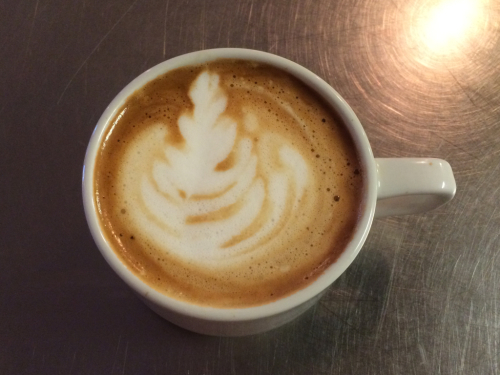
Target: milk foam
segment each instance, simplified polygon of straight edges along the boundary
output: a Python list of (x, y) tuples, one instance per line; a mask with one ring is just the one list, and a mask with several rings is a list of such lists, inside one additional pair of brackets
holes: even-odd
[(221, 59), (209, 63), (180, 68), (158, 77), (130, 95), (115, 118), (101, 145), (95, 168), (95, 197), (103, 233), (122, 262), (143, 281), (160, 292), (177, 299), (206, 306), (231, 307), (255, 306), (284, 297), (309, 284), (340, 256), (354, 232), (362, 205), (363, 177), (356, 150), (346, 129), (336, 114), (320, 96), (290, 74), (271, 66), (251, 61)]
[[(168, 144), (169, 129), (160, 122), (144, 131), (128, 145), (119, 181), (119, 197), (125, 210), (130, 213), (130, 219), (137, 231), (158, 249), (195, 264), (204, 264), (213, 267), (225, 267), (229, 263), (242, 260), (267, 250), (263, 243), (279, 241), (279, 235), (286, 235), (285, 226), (305, 215), (313, 215), (314, 202), (302, 199), (306, 190), (315, 186), (314, 176), (310, 172), (310, 166), (298, 150), (285, 138), (270, 131), (268, 126), (261, 126), (261, 121), (268, 121), (251, 109), (244, 109), (243, 124), (225, 114), (228, 98), (220, 87), (218, 75), (204, 70), (196, 79), (190, 88), (189, 95), (193, 105), (193, 110), (180, 116), (177, 123), (184, 142), (177, 144)], [(229, 168), (220, 171), (219, 164), (230, 158), (234, 159)], [(258, 135), (258, 143), (249, 135)]]

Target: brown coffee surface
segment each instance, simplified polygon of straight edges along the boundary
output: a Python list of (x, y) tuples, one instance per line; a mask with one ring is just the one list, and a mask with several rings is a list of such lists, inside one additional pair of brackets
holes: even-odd
[(130, 96), (111, 123), (98, 152), (94, 177), (95, 199), (103, 232), (119, 258), (141, 279), (155, 289), (178, 300), (212, 307), (244, 307), (260, 305), (279, 299), (307, 286), (338, 258), (353, 235), (360, 215), (363, 186), (363, 174), (352, 139), (337, 115), (320, 96), (296, 78), (281, 70), (264, 64), (237, 60), (219, 60), (205, 64), (177, 69), (155, 79)]

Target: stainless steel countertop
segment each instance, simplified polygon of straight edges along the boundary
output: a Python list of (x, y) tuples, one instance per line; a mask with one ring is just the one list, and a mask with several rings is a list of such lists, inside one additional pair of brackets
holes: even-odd
[[(0, 374), (499, 374), (500, 368), (500, 3), (493, 0), (341, 0), (337, 1), (197, 0), (188, 1), (0, 0), (0, 8), (0, 350)], [(144, 70), (168, 58), (191, 51), (216, 47), (244, 47), (272, 52), (302, 64), (326, 80), (348, 101), (365, 127), (376, 156), (438, 157), (448, 160), (454, 169), (458, 189), (454, 200), (431, 213), (377, 220), (359, 257), (315, 307), (293, 323), (265, 334), (242, 338), (216, 338), (189, 333), (159, 318), (137, 299), (105, 263), (88, 232), (81, 201), (81, 170), (87, 142), (102, 111), (121, 88)]]

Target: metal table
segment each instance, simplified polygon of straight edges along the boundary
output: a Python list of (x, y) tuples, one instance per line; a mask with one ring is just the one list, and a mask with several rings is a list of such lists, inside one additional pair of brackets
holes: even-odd
[[(490, 0), (349, 0), (329, 1), (209, 0), (37, 1), (0, 0), (0, 374), (498, 374), (500, 368), (500, 3)], [(316, 306), (291, 324), (264, 334), (241, 338), (208, 337), (187, 332), (161, 319), (140, 302), (106, 264), (88, 232), (81, 201), (81, 170), (87, 142), (101, 113), (118, 91), (144, 70), (168, 58), (191, 51), (217, 47), (244, 47), (272, 52), (302, 64), (326, 80), (349, 102), (365, 127), (376, 156), (440, 157), (449, 161), (454, 170), (458, 188), (454, 201), (428, 214), (377, 220), (359, 257)]]

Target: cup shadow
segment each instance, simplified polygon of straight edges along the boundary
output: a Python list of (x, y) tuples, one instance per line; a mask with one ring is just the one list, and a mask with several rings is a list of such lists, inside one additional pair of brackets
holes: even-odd
[[(327, 291), (317, 304), (294, 321), (267, 333), (244, 337), (212, 337), (189, 332), (166, 321), (148, 308), (114, 276), (110, 274), (110, 288), (104, 290), (101, 298), (91, 294), (79, 294), (79, 303), (72, 297), (66, 304), (71, 304), (71, 311), (57, 317), (57, 325), (68, 325), (77, 313), (82, 329), (66, 338), (69, 349), (78, 346), (82, 352), (81, 364), (77, 359), (76, 363), (86, 368), (89, 358), (98, 359), (92, 343), (101, 342), (100, 353), (107, 352), (110, 361), (100, 364), (111, 374), (123, 372), (181, 374), (193, 373), (214, 374), (230, 373), (243, 374), (291, 374), (332, 373), (332, 365), (340, 373), (349, 373), (353, 362), (362, 367), (363, 356), (368, 356), (370, 349), (380, 336), (378, 332), (389, 292), (390, 268), (381, 251), (366, 246), (346, 271)], [(81, 347), (82, 340), (89, 345)], [(53, 329), (49, 323), (47, 330)], [(67, 320), (60, 320), (66, 316)]]
[(373, 249), (365, 248), (346, 271), (330, 288), (320, 301), (315, 314), (323, 326), (327, 325), (344, 332), (351, 334), (355, 333), (362, 336), (370, 336), (377, 331), (388, 292), (391, 271), (387, 262), (381, 253)]
[(315, 373), (330, 373), (332, 364), (335, 364), (337, 370), (352, 363), (352, 358), (356, 357), (377, 340), (380, 324), (389, 290), (390, 268), (381, 251), (366, 246), (343, 275), (332, 284), (325, 294), (316, 305), (294, 321), (269, 332), (252, 336), (232, 338), (219, 338), (200, 335), (185, 331), (183, 335), (178, 332), (177, 338), (186, 345), (197, 348), (197, 352), (204, 353), (209, 357), (217, 352), (218, 356), (222, 355), (225, 359), (215, 362), (207, 361), (203, 369), (198, 367), (200, 363), (191, 363), (184, 371), (204, 371), (208, 373), (219, 373), (226, 371), (241, 374), (257, 374), (311, 373), (311, 369), (315, 369)]

